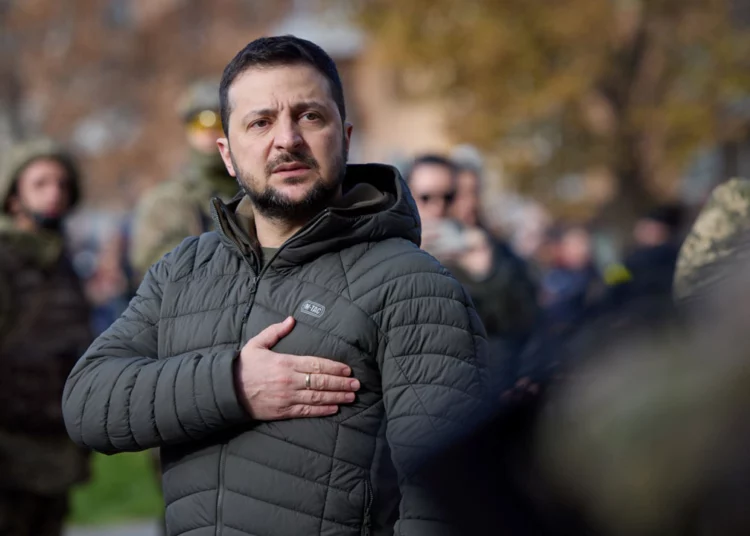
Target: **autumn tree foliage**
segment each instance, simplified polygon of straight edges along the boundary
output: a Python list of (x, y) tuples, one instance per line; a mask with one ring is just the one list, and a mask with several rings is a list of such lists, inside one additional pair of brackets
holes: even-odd
[(372, 33), (376, 45), (387, 61), (393, 62), (412, 78), (423, 82), (412, 84), (414, 96), (443, 96), (448, 117), (447, 127), (457, 140), (474, 142), (493, 154), (499, 154), (516, 175), (528, 179), (522, 184), (549, 187), (549, 179), (593, 169), (603, 170), (614, 182), (617, 197), (608, 213), (627, 220), (650, 204), (671, 195), (683, 169), (699, 147), (710, 146), (736, 136), (745, 121), (731, 107), (745, 98), (750, 88), (750, 30), (746, 25), (747, 9), (742, 1), (718, 0), (362, 0), (355, 3), (355, 17)]
[(234, 53), (252, 39), (262, 35), (288, 11), (291, 0), (233, 0), (0, 0), (0, 153), (14, 142), (40, 135), (52, 136), (72, 146), (84, 164), (86, 202), (105, 208), (129, 208), (140, 191), (172, 175), (184, 157), (185, 141), (175, 104), (188, 84), (200, 78), (217, 79)]

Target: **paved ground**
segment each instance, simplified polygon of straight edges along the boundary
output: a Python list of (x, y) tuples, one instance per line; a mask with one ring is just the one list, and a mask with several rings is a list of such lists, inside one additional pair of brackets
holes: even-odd
[(157, 525), (154, 521), (153, 523), (141, 523), (132, 525), (107, 527), (87, 528), (81, 528), (73, 527), (66, 529), (64, 536), (160, 536)]

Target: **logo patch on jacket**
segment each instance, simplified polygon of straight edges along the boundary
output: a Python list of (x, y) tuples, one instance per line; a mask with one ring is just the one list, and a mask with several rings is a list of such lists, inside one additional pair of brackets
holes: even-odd
[(300, 306), (300, 312), (312, 316), (316, 318), (321, 318), (324, 314), (326, 309), (324, 305), (308, 300), (307, 300)]

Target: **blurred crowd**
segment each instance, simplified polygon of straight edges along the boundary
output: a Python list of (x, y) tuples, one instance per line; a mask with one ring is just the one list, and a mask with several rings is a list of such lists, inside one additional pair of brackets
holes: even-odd
[[(510, 230), (489, 224), (484, 165), (479, 152), (462, 145), (450, 154), (419, 154), (403, 172), (422, 221), (422, 248), (444, 264), (464, 286), (476, 306), (491, 343), (498, 411), (485, 443), (495, 457), (496, 488), (488, 493), (487, 507), (503, 510), (507, 528), (498, 527), (497, 534), (747, 534), (750, 524), (743, 500), (750, 495), (750, 475), (745, 473), (747, 368), (744, 358), (747, 279), (743, 256), (750, 219), (747, 208), (750, 188), (738, 179), (721, 185), (698, 218), (680, 205), (661, 205), (641, 215), (632, 228), (628, 248), (615, 263), (600, 254), (609, 239), (596, 222), (568, 222), (537, 218)], [(179, 104), (189, 156), (183, 168), (144, 195), (133, 212), (102, 231), (87, 225), (70, 226), (66, 236), (63, 221), (79, 200), (78, 171), (72, 156), (59, 146), (46, 142), (25, 143), (4, 159), (0, 190), (0, 354), (6, 367), (0, 390), (0, 467), (6, 484), (0, 491), (0, 534), (60, 534), (69, 489), (87, 478), (86, 456), (71, 446), (60, 424), (59, 403), (66, 374), (94, 336), (103, 333), (124, 311), (148, 268), (187, 236), (211, 231), (210, 198), (230, 199), (238, 192), (235, 180), (227, 174), (214, 142), (222, 134), (216, 88), (208, 81), (192, 86)], [(13, 236), (23, 231), (36, 237), (34, 243)], [(82, 310), (89, 320), (81, 326)]]

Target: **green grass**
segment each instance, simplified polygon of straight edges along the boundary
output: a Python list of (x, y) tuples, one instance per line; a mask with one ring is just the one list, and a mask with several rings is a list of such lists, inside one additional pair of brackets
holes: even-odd
[(92, 469), (92, 478), (88, 483), (75, 489), (71, 497), (71, 514), (68, 521), (72, 524), (87, 525), (111, 524), (142, 519), (153, 519), (162, 515), (163, 505), (156, 475), (153, 468), (150, 452), (121, 454), (110, 456), (95, 454), (91, 457)]

